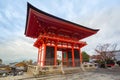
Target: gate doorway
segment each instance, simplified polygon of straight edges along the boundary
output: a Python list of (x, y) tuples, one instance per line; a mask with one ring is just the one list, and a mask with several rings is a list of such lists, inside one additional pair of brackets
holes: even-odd
[(65, 51), (62, 50), (61, 51), (57, 51), (57, 64), (60, 65), (61, 64), (65, 67), (69, 66), (68, 65), (68, 55), (67, 51), (63, 50)]

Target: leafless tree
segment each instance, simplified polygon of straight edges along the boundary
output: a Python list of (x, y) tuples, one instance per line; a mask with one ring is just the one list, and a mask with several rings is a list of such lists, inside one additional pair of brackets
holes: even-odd
[(103, 61), (114, 58), (115, 56), (114, 51), (116, 50), (117, 44), (102, 44), (104, 45), (99, 44), (96, 48), (95, 50), (101, 57), (101, 58)]
[(105, 62), (105, 67), (107, 67), (106, 64), (107, 60), (113, 60), (115, 57), (114, 51), (116, 50), (117, 44), (102, 44), (104, 45), (99, 44), (96, 48), (95, 51), (100, 55), (100, 59)]

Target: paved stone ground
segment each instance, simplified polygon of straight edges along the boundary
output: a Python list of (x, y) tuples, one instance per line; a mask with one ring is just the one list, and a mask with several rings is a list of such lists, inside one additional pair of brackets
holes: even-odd
[[(62, 75), (57, 75), (49, 76), (45, 76), (38, 78), (31, 78), (33, 77), (29, 78), (22, 78), (22, 76), (17, 76), (13, 77), (12, 75), (12, 77), (8, 76), (10, 77), (0, 78), (0, 80), (120, 80), (120, 67), (113, 67), (115, 68), (103, 69), (99, 69), (99, 68), (93, 71), (86, 72), (88, 71), (83, 72), (70, 74)], [(24, 75), (23, 77), (25, 77)]]
[(46, 79), (44, 80), (120, 80), (120, 67), (115, 67), (113, 68), (103, 69), (99, 69), (99, 68), (93, 71), (85, 72), (78, 73), (74, 74), (65, 75), (63, 76), (57, 77)]

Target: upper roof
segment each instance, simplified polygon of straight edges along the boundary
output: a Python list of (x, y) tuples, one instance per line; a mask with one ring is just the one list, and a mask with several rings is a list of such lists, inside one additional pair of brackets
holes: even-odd
[(26, 22), (25, 35), (32, 38), (37, 38), (39, 36), (40, 32), (45, 31), (47, 32), (51, 30), (56, 33), (64, 33), (68, 35), (70, 35), (77, 36), (79, 38), (77, 39), (82, 39), (86, 37), (90, 36), (96, 33), (98, 33), (96, 32), (100, 29), (93, 29), (77, 24), (70, 21), (65, 20), (61, 18), (54, 16), (43, 11), (38, 9), (31, 5), (32, 4), (27, 3), (27, 17)]

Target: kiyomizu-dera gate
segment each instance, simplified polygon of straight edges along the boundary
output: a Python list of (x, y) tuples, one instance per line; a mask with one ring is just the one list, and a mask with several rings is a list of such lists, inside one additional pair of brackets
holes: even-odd
[(27, 16), (26, 25), (25, 34), (28, 38), (29, 37), (37, 39), (34, 44), (34, 46), (38, 48), (38, 56), (37, 63), (39, 66), (54, 65), (58, 65), (57, 58), (57, 52), (59, 51), (63, 52), (61, 53), (62, 57), (62, 64), (65, 66), (80, 66), (80, 65), (82, 62), (81, 48), (86, 45), (86, 42), (80, 41), (82, 39), (90, 36), (96, 33), (97, 33), (98, 30), (91, 29), (74, 23), (57, 17), (42, 11), (34, 7), (28, 3), (27, 8)]

